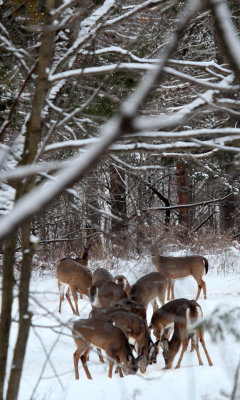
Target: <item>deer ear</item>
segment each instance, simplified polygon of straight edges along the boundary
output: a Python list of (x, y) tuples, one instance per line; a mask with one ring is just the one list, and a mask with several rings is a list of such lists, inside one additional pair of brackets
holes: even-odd
[(168, 351), (169, 349), (169, 343), (168, 339), (164, 338), (163, 341), (160, 341), (160, 345), (164, 351), (165, 350)]

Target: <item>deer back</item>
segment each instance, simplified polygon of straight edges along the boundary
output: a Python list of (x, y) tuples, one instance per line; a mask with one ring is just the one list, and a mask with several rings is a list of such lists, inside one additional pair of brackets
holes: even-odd
[(197, 255), (188, 256), (180, 257), (169, 257), (157, 255), (152, 256), (152, 261), (157, 270), (165, 276), (175, 278), (183, 278), (187, 276), (192, 275), (199, 270), (206, 273), (208, 272), (208, 261), (205, 257)]
[(167, 281), (165, 277), (161, 273), (157, 272), (153, 272), (144, 276), (137, 281), (131, 288), (129, 297), (137, 302), (147, 308), (148, 304), (157, 297), (161, 298), (162, 303), (164, 303), (165, 294), (167, 286)]
[(112, 275), (109, 271), (104, 268), (98, 268), (93, 272), (92, 281), (94, 285), (97, 281), (104, 280), (108, 280), (112, 281), (113, 280), (113, 276)]
[(158, 340), (162, 338), (163, 333), (165, 329), (174, 324), (174, 323), (176, 312), (179, 306), (188, 299), (181, 298), (169, 302), (165, 304), (160, 308), (153, 313), (150, 324), (150, 329), (152, 328), (155, 336)]
[(114, 306), (118, 308), (123, 309), (126, 311), (132, 312), (141, 318), (145, 321), (146, 321), (146, 310), (144, 306), (135, 301), (131, 299), (126, 298), (118, 301)]
[(96, 282), (91, 287), (89, 293), (90, 291), (90, 300), (92, 304), (93, 307), (105, 307), (114, 305), (117, 302), (122, 299), (126, 298), (127, 296), (124, 290), (115, 283), (109, 280), (105, 280), (103, 279)]
[(58, 282), (74, 286), (81, 292), (88, 295), (88, 289), (92, 283), (92, 275), (89, 269), (82, 266), (76, 261), (70, 258), (67, 258), (60, 260), (57, 269), (57, 274)]

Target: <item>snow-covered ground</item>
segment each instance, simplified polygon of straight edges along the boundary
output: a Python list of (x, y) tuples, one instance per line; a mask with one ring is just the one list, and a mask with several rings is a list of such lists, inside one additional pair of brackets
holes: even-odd
[[(81, 399), (90, 400), (94, 399), (115, 400), (150, 400), (159, 399), (198, 400), (203, 399), (222, 400), (231, 395), (233, 388), (235, 371), (240, 359), (240, 345), (231, 335), (221, 339), (217, 335), (213, 338), (205, 331), (205, 341), (214, 366), (209, 367), (203, 350), (200, 348), (204, 365), (199, 367), (196, 353), (185, 352), (181, 368), (163, 371), (164, 361), (160, 350), (157, 364), (148, 366), (146, 373), (127, 376), (121, 379), (116, 373), (111, 380), (107, 377), (108, 363), (100, 364), (97, 356), (94, 352), (90, 352), (90, 360), (88, 364), (93, 380), (88, 380), (79, 361), (79, 369), (80, 379), (75, 382), (73, 366), (73, 354), (75, 347), (71, 334), (72, 321), (77, 318), (72, 316), (69, 304), (65, 301), (62, 307), (62, 314), (58, 314), (58, 304), (59, 298), (56, 278), (47, 276), (33, 279), (31, 285), (31, 305), (34, 327), (31, 331), (20, 389), (19, 400), (37, 399), (42, 400), (72, 400)], [(234, 271), (226, 273), (220, 272), (210, 263), (209, 273), (204, 277), (207, 285), (208, 300), (203, 300), (202, 293), (199, 302), (206, 317), (217, 307), (226, 307), (239, 306), (240, 286), (240, 261)], [(188, 278), (175, 283), (175, 293), (176, 297), (196, 298), (197, 285), (193, 278)], [(147, 272), (142, 269), (133, 262), (127, 261), (122, 265), (118, 267), (116, 273), (124, 272), (132, 284), (139, 277)], [(91, 308), (88, 299), (79, 300), (81, 318), (87, 318)], [(11, 348), (13, 349), (18, 325), (14, 323), (11, 332)], [(13, 317), (17, 318), (17, 300), (15, 300)], [(240, 399), (240, 383), (237, 390), (236, 399)], [(148, 320), (151, 316), (152, 307), (148, 307)], [(240, 333), (240, 322), (236, 319), (236, 326)], [(174, 365), (178, 362), (176, 357)]]

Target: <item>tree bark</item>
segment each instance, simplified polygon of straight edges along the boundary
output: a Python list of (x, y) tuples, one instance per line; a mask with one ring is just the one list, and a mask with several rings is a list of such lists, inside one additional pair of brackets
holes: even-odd
[(4, 386), (6, 374), (6, 367), (8, 351), (9, 343), (9, 339), (11, 323), (11, 315), (13, 299), (13, 293), (14, 281), (13, 268), (15, 261), (15, 248), (16, 246), (17, 234), (15, 230), (8, 238), (5, 243), (5, 253), (3, 265), (2, 295), (1, 317), (0, 326), (0, 344), (1, 348), (0, 355), (0, 399), (2, 400), (4, 395)]
[[(17, 341), (15, 347), (13, 360), (7, 392), (7, 400), (15, 400), (18, 398), (19, 386), (25, 354), (31, 320), (28, 308), (29, 287), (31, 274), (31, 267), (34, 250), (31, 238), (31, 222), (29, 222), (21, 229), (23, 248), (23, 259), (21, 273), (19, 295), (19, 316), (20, 320), (19, 325)], [(37, 153), (38, 147), (41, 137), (42, 110), (44, 105), (48, 82), (48, 67), (50, 63), (55, 34), (55, 31), (46, 29), (42, 34), (42, 41), (39, 54), (39, 60), (37, 70), (37, 76), (36, 87), (33, 100), (31, 116), (27, 125), (26, 135), (22, 160), (20, 164), (24, 166), (33, 162)], [(35, 179), (33, 178), (25, 181), (25, 184), (19, 184), (17, 189), (16, 200), (24, 194), (32, 190), (35, 185)], [(52, 18), (50, 11), (55, 7), (55, 0), (48, 0), (46, 3), (46, 8), (45, 12), (46, 18), (45, 22), (47, 26), (51, 26)]]
[[(178, 205), (182, 205), (190, 203), (190, 199), (188, 183), (187, 170), (185, 163), (182, 161), (178, 160), (176, 164), (177, 174), (177, 185)], [(190, 223), (189, 208), (179, 208), (179, 223), (185, 227), (189, 227)]]
[(116, 242), (116, 237), (119, 238), (126, 228), (127, 215), (126, 194), (126, 190), (124, 182), (125, 180), (125, 173), (122, 169), (115, 167), (117, 166), (110, 165), (110, 191), (111, 209), (111, 213), (121, 218), (125, 222), (117, 222), (116, 220), (112, 220), (112, 232), (114, 236), (113, 238), (113, 242)]

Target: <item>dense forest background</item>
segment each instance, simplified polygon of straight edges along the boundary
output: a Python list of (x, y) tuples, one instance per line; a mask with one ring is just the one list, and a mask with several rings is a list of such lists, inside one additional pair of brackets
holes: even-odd
[[(32, 269), (54, 270), (57, 260), (67, 255), (78, 255), (84, 245), (89, 247), (91, 257), (96, 260), (131, 257), (149, 252), (150, 244), (156, 241), (162, 254), (178, 248), (201, 254), (205, 249), (216, 250), (231, 242), (237, 246), (240, 235), (239, 192), (240, 114), (239, 110), (240, 70), (240, 6), (238, 0), (221, 1), (127, 0), (75, 0), (31, 0), (3, 0), (0, 4), (0, 140), (0, 192), (2, 280), (2, 313), (0, 337), (3, 348), (0, 364), (0, 383), (5, 373), (8, 336), (11, 323), (11, 309), (13, 288), (16, 282), (15, 270), (19, 271), (20, 326), (19, 343), (23, 343), (30, 322), (22, 317), (28, 313), (28, 288)], [(19, 351), (24, 354), (24, 344)], [(3, 383), (0, 391), (3, 395)]]

